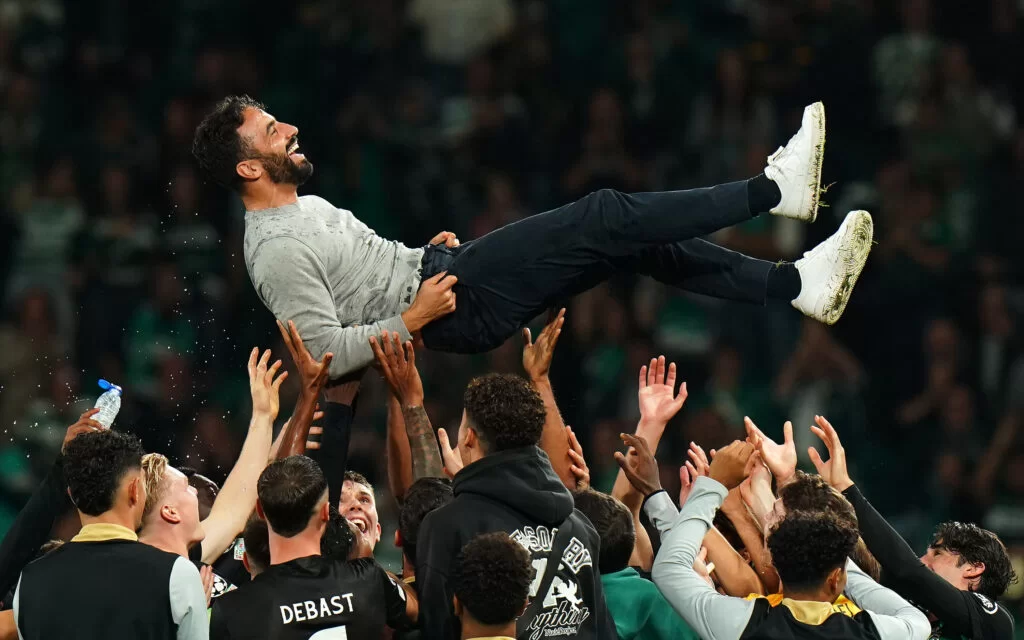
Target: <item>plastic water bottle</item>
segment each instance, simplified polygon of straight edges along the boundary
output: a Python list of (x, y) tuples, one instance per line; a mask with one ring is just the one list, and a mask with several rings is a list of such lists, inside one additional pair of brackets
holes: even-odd
[(121, 402), (122, 388), (103, 379), (99, 379), (98, 383), (101, 389), (106, 390), (98, 399), (94, 407), (101, 410), (92, 418), (102, 425), (104, 429), (109, 429), (114, 421), (121, 407)]

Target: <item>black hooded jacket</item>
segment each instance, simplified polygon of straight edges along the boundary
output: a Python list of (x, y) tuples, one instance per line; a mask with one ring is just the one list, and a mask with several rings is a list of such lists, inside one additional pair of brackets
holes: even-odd
[(517, 627), (518, 640), (546, 638), (615, 639), (615, 628), (605, 604), (598, 564), (600, 539), (589, 520), (574, 508), (573, 498), (553, 470), (546, 454), (536, 446), (492, 454), (466, 467), (454, 477), (454, 501), (428, 514), (422, 523), (417, 542), (416, 576), (420, 603), (420, 625), (425, 638), (442, 640), (459, 638), (459, 625), (452, 606), (453, 591), (448, 583), (450, 569), (462, 547), (475, 536), (484, 533), (504, 531), (530, 550), (538, 577), (544, 573), (555, 532), (568, 519), (572, 520), (572, 537), (548, 593), (535, 596), (544, 599), (542, 608), (533, 619), (520, 618)]

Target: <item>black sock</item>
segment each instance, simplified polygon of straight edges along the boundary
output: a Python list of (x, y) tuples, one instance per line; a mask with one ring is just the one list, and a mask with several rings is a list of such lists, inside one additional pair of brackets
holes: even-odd
[(750, 211), (753, 216), (757, 216), (760, 212), (766, 212), (775, 207), (781, 202), (781, 192), (777, 184), (762, 173), (757, 176), (747, 180), (748, 202), (748, 206)]
[(800, 275), (794, 263), (782, 262), (773, 266), (768, 275), (766, 287), (768, 297), (787, 301), (791, 301), (798, 297), (802, 286)]

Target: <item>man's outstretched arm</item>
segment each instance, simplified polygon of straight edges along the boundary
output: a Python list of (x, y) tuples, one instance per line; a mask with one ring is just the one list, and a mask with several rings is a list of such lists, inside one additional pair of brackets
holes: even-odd
[(330, 369), (330, 377), (334, 379), (372, 364), (373, 355), (368, 342), (370, 336), (379, 335), (385, 331), (397, 333), (403, 341), (411, 339), (413, 334), (433, 320), (455, 310), (455, 296), (451, 289), (456, 282), (455, 277), (442, 273), (424, 281), (411, 306), (400, 314), (357, 326), (343, 326), (339, 320), (327, 273), (318, 256), (309, 246), (297, 238), (279, 237), (264, 242), (253, 256), (250, 272), (256, 291), (266, 306), (281, 322), (293, 319), (310, 353), (317, 359), (331, 352), (335, 356)]
[(254, 349), (249, 359), (248, 368), (253, 407), (253, 412), (248, 432), (237, 461), (212, 506), (209, 515), (202, 523), (205, 535), (202, 545), (202, 561), (210, 565), (221, 555), (244, 528), (248, 517), (255, 507), (257, 481), (267, 463), (272, 441), (273, 422), (276, 418), (279, 410), (279, 389), (288, 372), (275, 376), (281, 364), (280, 359), (268, 368), (269, 350), (257, 361), (258, 349)]
[(548, 456), (553, 469), (568, 489), (573, 490), (577, 488), (577, 481), (570, 469), (571, 463), (568, 455), (570, 444), (565, 424), (558, 408), (549, 374), (554, 352), (564, 321), (565, 310), (563, 307), (547, 324), (534, 343), (529, 329), (524, 329), (523, 366), (534, 388), (540, 394), (545, 406), (545, 422), (542, 433), (540, 445)]

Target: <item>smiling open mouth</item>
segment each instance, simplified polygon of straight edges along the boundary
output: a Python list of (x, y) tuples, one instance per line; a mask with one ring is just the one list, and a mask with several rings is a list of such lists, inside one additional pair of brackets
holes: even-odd
[(289, 147), (287, 151), (288, 155), (296, 155), (301, 156), (302, 154), (297, 153), (299, 148), (299, 144), (296, 139)]

